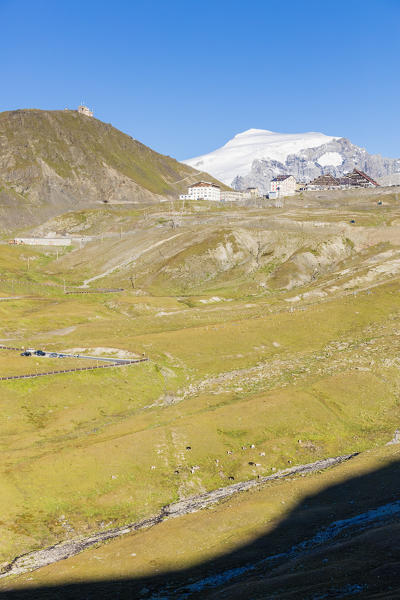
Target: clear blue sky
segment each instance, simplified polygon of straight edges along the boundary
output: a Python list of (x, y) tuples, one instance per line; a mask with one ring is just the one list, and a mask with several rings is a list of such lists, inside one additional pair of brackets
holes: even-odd
[(216, 149), (238, 132), (251, 128), (263, 128), (281, 132), (320, 131), (331, 135), (346, 136), (369, 151), (400, 158), (400, 68), (400, 0), (113, 0), (0, 0), (0, 41), (1, 73), (0, 110), (23, 108), (61, 109), (75, 107), (83, 100), (95, 110), (95, 116), (114, 125), (157, 150), (181, 160)]

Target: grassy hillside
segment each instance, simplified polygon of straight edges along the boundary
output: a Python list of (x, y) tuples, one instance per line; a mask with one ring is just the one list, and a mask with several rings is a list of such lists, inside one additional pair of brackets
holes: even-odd
[(1, 227), (3, 231), (11, 226), (25, 226), (30, 223), (37, 223), (45, 217), (104, 201), (117, 202), (151, 203), (165, 197), (175, 197), (187, 188), (188, 184), (199, 179), (200, 174), (195, 170), (167, 156), (161, 155), (113, 127), (94, 118), (90, 118), (73, 111), (16, 110), (0, 113), (0, 189)]
[[(134, 532), (70, 558), (19, 577), (18, 582), (19, 590), (5, 597), (10, 599), (96, 597), (138, 597), (144, 600), (157, 597), (173, 600), (184, 598), (234, 599), (249, 598), (256, 600), (270, 598), (310, 600), (314, 598), (399, 598), (398, 570), (399, 558), (396, 545), (399, 533), (396, 512), (390, 517), (389, 509), (385, 520), (376, 508), (383, 505), (393, 506), (398, 496), (399, 454), (398, 445), (366, 452), (339, 466), (317, 474), (274, 481), (202, 511), (165, 521), (156, 527)], [(2, 588), (10, 590), (10, 584)]]
[[(394, 195), (387, 193), (379, 207), (374, 197), (365, 194), (344, 200), (338, 209), (314, 198), (312, 208), (305, 208), (294, 199), (282, 209), (264, 208), (242, 209), (194, 203), (184, 207), (169, 202), (143, 210), (112, 207), (67, 213), (40, 225), (38, 231), (61, 229), (90, 232), (95, 238), (88, 244), (57, 255), (53, 248), (0, 247), (0, 344), (107, 355), (118, 351), (151, 358), (148, 364), (0, 383), (2, 399), (0, 485), (1, 530), (0, 561), (5, 564), (15, 556), (66, 539), (132, 522), (158, 512), (163, 505), (195, 494), (329, 456), (381, 448), (391, 439), (400, 419), (398, 357), (400, 345), (400, 279), (399, 208)], [(291, 492), (272, 486), (261, 502), (255, 494), (236, 514), (235, 504), (218, 506), (216, 522), (207, 512), (189, 521), (200, 546), (190, 551), (178, 542), (180, 524), (152, 529), (155, 537), (138, 534), (148, 552), (136, 563), (120, 561), (114, 564), (83, 554), (73, 559), (74, 579), (105, 577), (154, 575), (158, 568), (188, 567), (238, 547), (286, 515), (285, 493), (290, 497), (290, 507), (333, 481), (327, 476), (313, 483), (296, 484)], [(51, 364), (73, 365), (77, 359), (23, 358), (12, 350), (0, 350), (0, 374), (19, 373), (25, 367), (38, 372)], [(34, 574), (34, 583), (65, 579), (66, 565)], [(69, 291), (88, 291), (119, 284), (125, 290), (119, 293), (63, 294), (64, 279)], [(116, 551), (136, 553), (135, 538), (129, 537)], [(19, 579), (3, 578), (0, 585), (5, 589), (18, 585)], [(204, 521), (210, 529), (209, 546), (201, 533)], [(371, 469), (380, 461), (378, 454), (371, 453)], [(154, 544), (164, 556), (151, 557)], [(367, 454), (361, 469), (369, 471)]]

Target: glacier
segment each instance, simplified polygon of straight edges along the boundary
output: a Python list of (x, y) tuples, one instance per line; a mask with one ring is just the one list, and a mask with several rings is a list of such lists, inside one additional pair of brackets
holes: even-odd
[(237, 176), (245, 176), (250, 172), (254, 159), (268, 159), (284, 162), (290, 154), (295, 154), (301, 150), (322, 145), (339, 138), (316, 132), (299, 133), (295, 134), (279, 133), (261, 129), (250, 129), (236, 135), (222, 147), (210, 153), (194, 158), (183, 160), (182, 162), (197, 169), (211, 174), (229, 186)]

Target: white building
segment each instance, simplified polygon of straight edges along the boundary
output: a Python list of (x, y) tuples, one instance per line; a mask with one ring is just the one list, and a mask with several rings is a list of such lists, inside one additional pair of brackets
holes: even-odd
[(52, 237), (32, 238), (20, 238), (18, 237), (8, 241), (9, 244), (18, 245), (28, 245), (51, 246), (68, 246), (72, 244), (72, 238), (63, 237), (51, 238)]
[(269, 198), (283, 197), (295, 194), (296, 190), (296, 181), (293, 175), (279, 175), (270, 181), (270, 191)]
[(247, 197), (249, 198), (254, 199), (260, 196), (259, 191), (257, 187), (249, 187), (246, 189)]
[(249, 194), (245, 192), (228, 190), (230, 191), (221, 191), (220, 196), (220, 201), (223, 202), (242, 201), (250, 198)]
[(80, 105), (78, 108), (78, 113), (82, 114), (89, 117), (93, 117), (94, 113), (87, 107), (83, 105)]
[(203, 200), (220, 201), (221, 195), (220, 186), (213, 183), (204, 181), (200, 181), (188, 187), (188, 194), (184, 195), (180, 195), (180, 199)]

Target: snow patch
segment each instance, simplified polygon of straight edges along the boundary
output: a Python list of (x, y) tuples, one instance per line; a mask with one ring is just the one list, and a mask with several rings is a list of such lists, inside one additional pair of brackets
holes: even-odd
[(343, 159), (341, 155), (337, 152), (326, 152), (320, 156), (317, 161), (319, 165), (324, 166), (336, 166), (336, 167), (342, 164), (343, 163)]
[(213, 303), (222, 301), (222, 299), (217, 296), (215, 296), (208, 299), (203, 299), (199, 300), (200, 303), (205, 304)]

